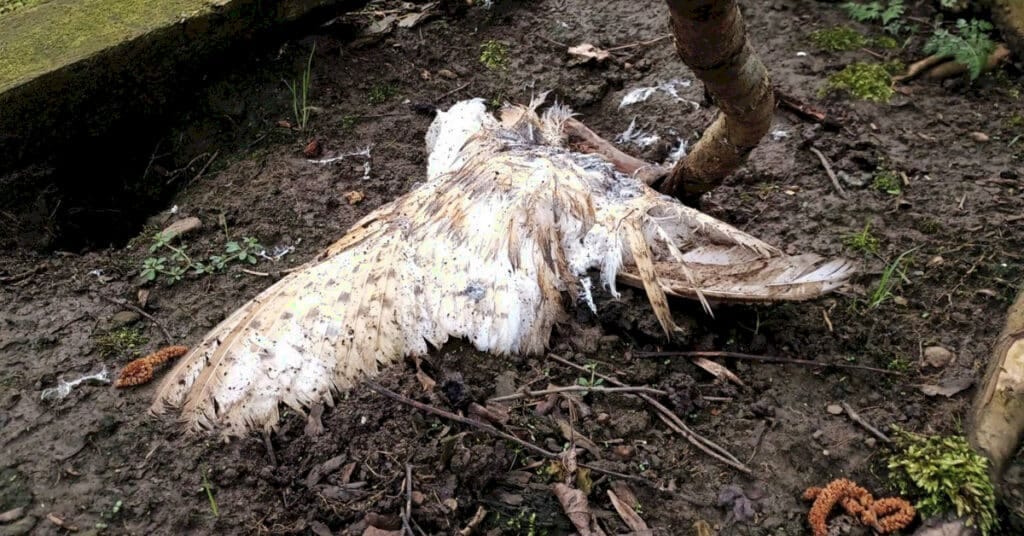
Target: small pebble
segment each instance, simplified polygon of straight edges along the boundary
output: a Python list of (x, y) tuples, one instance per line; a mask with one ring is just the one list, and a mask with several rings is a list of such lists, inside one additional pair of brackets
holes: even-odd
[(955, 356), (953, 352), (941, 346), (931, 346), (924, 349), (923, 355), (925, 364), (935, 368), (941, 368), (946, 366), (954, 360)]
[(441, 69), (437, 71), (437, 75), (443, 78), (451, 80), (458, 78), (458, 75), (454, 72), (448, 69)]
[(844, 410), (840, 405), (836, 404), (831, 404), (827, 406), (826, 411), (830, 414), (834, 415), (838, 415), (842, 414)]
[(877, 440), (876, 439), (872, 437), (868, 437), (865, 441), (865, 445), (870, 448), (874, 448), (877, 444)]
[(982, 132), (976, 131), (969, 134), (972, 140), (979, 143), (984, 143), (990, 141), (990, 137), (986, 134)]

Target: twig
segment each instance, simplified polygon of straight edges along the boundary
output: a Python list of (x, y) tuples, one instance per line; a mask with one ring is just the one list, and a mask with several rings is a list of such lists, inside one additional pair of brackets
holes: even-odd
[[(636, 395), (654, 407), (658, 412), (659, 416), (672, 430), (681, 435), (701, 451), (727, 465), (747, 474), (752, 474), (751, 469), (741, 462), (724, 448), (709, 440), (699, 435), (688, 427), (677, 415), (662, 404), (648, 395), (640, 393)], [(575, 369), (591, 374), (593, 371), (553, 354), (548, 353), (548, 358)], [(625, 388), (627, 385), (612, 377), (594, 372), (595, 376), (599, 377), (612, 384)]]
[(840, 197), (847, 198), (847, 194), (839, 182), (835, 173), (832, 168), (830, 163), (825, 155), (821, 151), (814, 147), (810, 147), (809, 150), (817, 156), (825, 170), (834, 188)]
[(457, 93), (465, 89), (471, 85), (471, 81), (464, 84), (448, 92), (447, 92), (436, 98), (434, 102), (439, 102), (444, 99)]
[(405, 489), (406, 501), (402, 514), (402, 520), (404, 532), (407, 536), (415, 536), (410, 525), (412, 502), (412, 465), (407, 462), (406, 467)]
[(788, 94), (776, 86), (773, 89), (778, 107), (792, 112), (802, 119), (812, 122), (821, 124), (829, 128), (837, 128), (842, 125), (832, 118), (825, 112), (805, 103), (794, 97)]
[(650, 40), (637, 42), (605, 49), (607, 52), (611, 52), (621, 50), (632, 48), (649, 46), (670, 38), (672, 37), (672, 34), (665, 34)]
[[(546, 458), (556, 460), (562, 460), (560, 455), (523, 440), (513, 435), (499, 430), (491, 426), (412, 399), (388, 389), (370, 380), (363, 380), (364, 384), (374, 391), (387, 397), (423, 411), (463, 424), (473, 427), (505, 440), (510, 441)], [(595, 472), (623, 479), (640, 482), (656, 487), (654, 483), (642, 477), (620, 473), (604, 469), (580, 462), (577, 466), (587, 468)]]
[(649, 163), (626, 153), (620, 150), (612, 144), (602, 138), (580, 121), (571, 118), (564, 122), (563, 130), (567, 135), (577, 137), (592, 147), (594, 152), (606, 158), (620, 172), (630, 175), (644, 183), (650, 185), (667, 175), (671, 171), (660, 165)]
[(163, 325), (152, 316), (140, 308), (127, 302), (101, 294), (97, 294), (98, 297), (108, 302), (133, 311), (141, 315), (155, 325), (160, 331), (167, 345), (173, 344), (173, 340), (169, 333)]
[(694, 357), (717, 358), (731, 358), (752, 361), (825, 367), (861, 370), (890, 375), (903, 376), (901, 372), (861, 365), (829, 363), (800, 359), (771, 356), (765, 356), (723, 351), (678, 351), (644, 352), (633, 352), (636, 357)]
[(206, 171), (219, 154), (219, 149), (213, 153), (213, 154), (207, 161), (192, 180), (197, 181), (201, 178)]
[(576, 385), (578, 386), (567, 386), (534, 391), (526, 391), (504, 396), (496, 397), (488, 399), (488, 402), (500, 402), (526, 398), (538, 397), (550, 394), (569, 392), (602, 392), (606, 393), (623, 392), (640, 392), (657, 395), (665, 395), (669, 394), (665, 391), (644, 386), (612, 387), (590, 386)]
[(261, 277), (269, 277), (277, 273), (283, 274), (287, 274), (304, 268), (304, 266), (298, 266), (290, 268), (271, 273), (272, 272), (264, 272), (247, 269), (243, 268), (241, 271), (248, 274)]
[(886, 443), (892, 443), (891, 439), (882, 432), (873, 426), (864, 419), (846, 402), (842, 402), (841, 405), (851, 419), (856, 423), (860, 425), (879, 439)]

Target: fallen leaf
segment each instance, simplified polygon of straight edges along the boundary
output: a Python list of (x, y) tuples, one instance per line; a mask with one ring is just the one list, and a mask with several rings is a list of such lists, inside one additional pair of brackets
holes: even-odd
[(276, 124), (278, 125), (277, 126), (282, 128), (291, 129), (292, 125), (289, 121), (285, 120), (279, 120)]
[(196, 217), (187, 217), (180, 220), (178, 220), (167, 226), (160, 234), (168, 241), (179, 236), (186, 234), (202, 227), (202, 223), (200, 219)]
[[(427, 392), (432, 391), (436, 385), (436, 381), (428, 375), (422, 370), (422, 359), (418, 356), (414, 356), (414, 361), (416, 369), (416, 377), (420, 384), (422, 389)], [(349, 199), (350, 204), (355, 204)], [(358, 192), (349, 192), (358, 194), (361, 196)]]
[(573, 428), (569, 422), (564, 419), (556, 419), (555, 420), (564, 439), (582, 447), (592, 454), (596, 458), (601, 459), (601, 449), (590, 439)]
[(592, 516), (586, 496), (581, 490), (571, 488), (567, 485), (559, 482), (553, 485), (552, 490), (562, 507), (564, 512), (581, 536), (604, 536), (604, 532), (599, 528), (592, 528)]
[(618, 514), (623, 521), (633, 532), (636, 536), (648, 536), (654, 534), (642, 518), (638, 515), (631, 505), (625, 504), (617, 495), (614, 491), (608, 489), (607, 493), (612, 504)]
[(612, 55), (607, 51), (599, 48), (589, 43), (583, 43), (569, 48), (567, 52), (571, 55), (583, 58), (587, 60), (594, 60), (598, 62), (606, 61)]
[(702, 357), (697, 357), (692, 359), (692, 362), (714, 376), (719, 379), (724, 379), (734, 383), (740, 386), (745, 386), (743, 381), (725, 366), (718, 363)]
[(436, 14), (432, 9), (437, 4), (432, 2), (423, 6), (420, 11), (406, 14), (399, 18), (397, 23), (398, 27), (407, 29), (412, 28), (420, 24)]
[(322, 149), (320, 144), (318, 140), (314, 138), (307, 144), (302, 153), (308, 158), (314, 158), (318, 157), (322, 153)]
[(928, 384), (919, 386), (920, 391), (927, 396), (936, 396), (941, 395), (948, 398), (965, 390), (971, 386), (974, 382), (973, 378), (967, 377), (960, 377), (944, 382), (938, 385)]
[(482, 406), (474, 402), (468, 406), (468, 413), (473, 416), (481, 420), (503, 425), (509, 421), (510, 415), (507, 409), (501, 406), (495, 405)]
[(16, 520), (21, 518), (24, 514), (24, 507), (17, 507), (0, 514), (0, 523), (9, 523)]

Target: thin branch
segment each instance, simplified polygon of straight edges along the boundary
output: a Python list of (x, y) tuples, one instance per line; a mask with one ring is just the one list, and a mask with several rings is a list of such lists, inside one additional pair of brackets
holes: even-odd
[(665, 391), (644, 386), (613, 387), (587, 386), (577, 385), (575, 386), (567, 386), (534, 391), (526, 391), (504, 396), (496, 397), (488, 399), (488, 402), (501, 402), (525, 398), (539, 397), (544, 395), (571, 392), (592, 392), (611, 393), (622, 392), (633, 393), (640, 392), (657, 395), (665, 395), (669, 394)]
[(887, 375), (902, 376), (901, 372), (861, 365), (830, 363), (800, 359), (771, 356), (765, 356), (723, 351), (677, 351), (643, 352), (633, 352), (636, 357), (694, 357), (717, 358), (728, 358), (769, 363), (775, 363), (822, 367), (827, 367), (844, 369), (863, 370)]
[[(706, 454), (727, 465), (747, 474), (752, 474), (752, 470), (725, 449), (712, 441), (699, 435), (687, 426), (676, 414), (649, 395), (640, 393), (636, 395), (656, 409), (660, 417), (671, 429), (685, 438), (693, 445)], [(589, 374), (594, 372), (554, 354), (549, 353), (548, 358), (565, 365)], [(593, 374), (612, 384), (622, 387), (629, 386), (613, 377), (597, 373)]]
[(666, 176), (671, 171), (663, 166), (650, 163), (623, 152), (612, 144), (598, 135), (588, 127), (578, 120), (571, 118), (564, 122), (563, 130), (565, 134), (579, 138), (592, 147), (593, 152), (605, 157), (618, 171), (631, 176), (649, 185)]
[(855, 423), (859, 424), (876, 437), (886, 443), (892, 444), (891, 439), (882, 432), (873, 426), (864, 419), (846, 402), (842, 402), (841, 405), (848, 415)]
[[(562, 460), (560, 455), (523, 440), (511, 434), (499, 430), (491, 426), (412, 399), (388, 389), (370, 380), (363, 380), (364, 384), (374, 391), (387, 397), (415, 408), (441, 417), (450, 420), (473, 427), (492, 435), (517, 444), (530, 451), (549, 459)], [(587, 468), (594, 472), (628, 480), (644, 483), (653, 487), (658, 488), (655, 484), (649, 480), (642, 477), (620, 473), (580, 462), (579, 467)]]
[(611, 52), (632, 48), (649, 46), (673, 37), (672, 34), (665, 34), (656, 38), (645, 41), (642, 41), (629, 44), (612, 47), (604, 50)]
[(468, 83), (463, 84), (448, 92), (447, 92), (436, 98), (434, 102), (439, 102), (444, 99), (457, 93), (465, 89), (471, 85), (471, 82), (466, 82)]
[(404, 532), (407, 536), (415, 536), (410, 524), (412, 503), (412, 465), (407, 462), (406, 467), (405, 489), (406, 501), (402, 514), (402, 520)]
[(847, 198), (847, 194), (840, 184), (836, 175), (832, 168), (830, 163), (825, 155), (819, 150), (811, 146), (809, 150), (817, 156), (828, 176), (835, 190), (840, 197)]
[(160, 331), (167, 345), (173, 344), (173, 340), (169, 333), (163, 325), (152, 316), (139, 307), (124, 301), (101, 294), (97, 294), (98, 297), (110, 303), (133, 311), (141, 315), (155, 325)]

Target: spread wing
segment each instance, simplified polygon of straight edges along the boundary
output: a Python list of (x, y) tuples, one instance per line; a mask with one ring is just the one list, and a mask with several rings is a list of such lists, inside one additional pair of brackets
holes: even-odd
[(501, 125), (485, 115), (481, 101), (467, 101), (440, 115), (427, 139), (433, 151), (428, 182), (370, 214), (317, 258), (274, 284), (215, 327), (162, 381), (151, 410), (157, 414), (178, 406), (189, 430), (217, 429), (226, 435), (241, 435), (251, 428), (274, 429), (281, 402), (299, 412), (317, 401), (328, 402), (357, 380), (406, 355), (424, 353), (454, 337), (466, 338), (481, 350), (498, 354), (542, 351), (562, 310), (562, 293), (589, 298), (590, 272), (597, 269), (604, 285), (614, 293), (616, 279), (644, 288), (657, 318), (669, 336), (675, 331), (666, 295), (741, 301), (760, 301), (809, 298), (831, 290), (849, 276), (852, 267), (844, 261), (821, 262), (814, 256), (789, 256), (751, 236), (662, 195), (617, 171), (601, 158), (563, 149), (558, 138), (567, 110), (555, 107), (541, 119), (529, 108), (512, 108), (503, 115)]
[(536, 167), (525, 169), (513, 159), (499, 156), (473, 159), (457, 173), (443, 176), (369, 215), (315, 261), (281, 279), (214, 328), (165, 378), (159, 388), (151, 411), (161, 414), (169, 406), (180, 406), (186, 426), (195, 430), (216, 428), (228, 435), (240, 435), (250, 428), (276, 426), (280, 402), (300, 411), (316, 401), (327, 401), (358, 379), (403, 356), (423, 353), (455, 336), (470, 340), (479, 349), (495, 353), (538, 352), (545, 348), (553, 323), (561, 312), (561, 292), (574, 283), (566, 263), (561, 243), (582, 238), (564, 233), (580, 233), (591, 210), (584, 191), (559, 183), (558, 176)]

